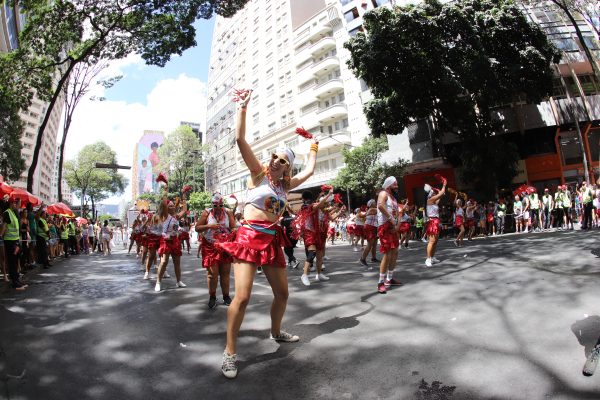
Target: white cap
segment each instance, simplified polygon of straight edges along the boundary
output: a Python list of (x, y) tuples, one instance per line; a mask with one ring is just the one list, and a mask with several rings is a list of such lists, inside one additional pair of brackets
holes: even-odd
[(391, 176), (386, 178), (383, 184), (383, 189), (386, 189), (391, 186), (395, 183), (397, 183), (397, 181), (395, 177)]
[(276, 153), (282, 153), (286, 154), (287, 157), (290, 164), (291, 165), (293, 165), (294, 164), (295, 156), (294, 152), (289, 148), (281, 147), (275, 150)]

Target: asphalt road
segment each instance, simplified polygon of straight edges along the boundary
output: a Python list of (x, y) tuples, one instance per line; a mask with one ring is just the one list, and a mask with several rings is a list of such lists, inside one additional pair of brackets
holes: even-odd
[(376, 294), (377, 271), (367, 271), (356, 262), (357, 256), (349, 246), (331, 246), (326, 264), (331, 281), (306, 288), (300, 282), (300, 270), (289, 270), (290, 298), (283, 328), (302, 337), (297, 344), (278, 344), (268, 339), (271, 294), (264, 276), (258, 275), (239, 340), (239, 376), (229, 381), (220, 374), (220, 362), (225, 338), (226, 306), (209, 311), (205, 275), (195, 255), (184, 255), (184, 281), (189, 287), (176, 290), (174, 278), (164, 280), (162, 293), (155, 294), (152, 281), (143, 281), (136, 258), (118, 252), (110, 256), (80, 256), (56, 263), (52, 269), (33, 272), (27, 278), (31, 286), (24, 294), (0, 289), (0, 399), (50, 400), (55, 399), (411, 399), (600, 399), (600, 368), (596, 376), (584, 377), (581, 372), (587, 354), (600, 335), (600, 245), (600, 232), (571, 231), (480, 239), (456, 249), (449, 240), (442, 242), (437, 256), (443, 263), (424, 269), (424, 243), (413, 243), (410, 250), (401, 249), (396, 277), (406, 284), (383, 295)]

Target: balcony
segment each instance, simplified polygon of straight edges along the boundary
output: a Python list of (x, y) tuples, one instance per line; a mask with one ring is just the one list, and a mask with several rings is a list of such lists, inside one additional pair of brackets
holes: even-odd
[(347, 116), (347, 107), (345, 103), (338, 103), (329, 107), (317, 110), (317, 118), (320, 123), (324, 123), (330, 120)]
[(307, 65), (301, 69), (296, 72), (296, 82), (301, 83), (305, 82), (323, 73), (326, 73), (331, 70), (340, 68), (340, 62), (338, 56), (331, 56)]
[(326, 36), (311, 45), (305, 46), (298, 50), (297, 50), (295, 54), (296, 66), (300, 65), (308, 59), (312, 57), (322, 51), (331, 48), (335, 48), (336, 44), (335, 40), (333, 36)]
[(343, 83), (341, 79), (337, 78), (336, 79), (332, 79), (322, 83), (316, 85), (312, 91), (313, 97), (319, 97), (327, 95), (330, 95), (335, 92), (338, 92), (344, 89)]
[(325, 133), (318, 136), (319, 140), (319, 146), (321, 149), (338, 147), (346, 145), (351, 145), (351, 133), (345, 130), (341, 130), (332, 133), (332, 134)]

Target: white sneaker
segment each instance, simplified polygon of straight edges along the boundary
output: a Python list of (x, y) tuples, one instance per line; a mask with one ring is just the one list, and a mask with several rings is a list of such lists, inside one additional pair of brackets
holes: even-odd
[(169, 278), (171, 277), (167, 271), (165, 271), (163, 275), (163, 278)]
[(304, 274), (301, 277), (301, 279), (302, 283), (306, 286), (310, 286), (310, 281), (308, 275)]
[(299, 336), (290, 334), (284, 331), (280, 331), (279, 335), (275, 336), (272, 334), (270, 334), (270, 339), (279, 342), (286, 342), (290, 343), (297, 342), (300, 340)]
[(432, 257), (432, 263), (440, 263), (441, 261), (435, 257)]
[(316, 281), (328, 281), (330, 278), (325, 275), (326, 274), (320, 273), (322, 274), (317, 274), (315, 278)]
[(425, 266), (428, 267), (432, 267), (433, 263), (432, 265), (432, 260), (429, 258), (427, 258), (425, 262)]
[(326, 268), (325, 264), (322, 264), (322, 270), (325, 270)]
[(184, 288), (188, 286), (186, 285), (181, 281), (180, 281), (176, 283), (177, 287), (182, 288)]
[(155, 286), (155, 292), (160, 292), (161, 290), (161, 283), (159, 282), (157, 282)]
[(358, 252), (358, 248), (357, 247), (353, 247), (353, 251), (356, 252)]
[(588, 356), (582, 372), (584, 376), (592, 376), (594, 373), (597, 366), (600, 355), (600, 346), (595, 346), (592, 350)]
[(426, 238), (422, 238), (421, 242), (422, 241), (424, 243), (428, 243), (428, 240)]
[(231, 355), (225, 352), (224, 351), (222, 361), (222, 372), (225, 377), (231, 379), (235, 378), (237, 375), (236, 354)]
[(148, 272), (145, 272), (143, 279), (145, 280), (149, 280), (149, 276)]
[(324, 255), (323, 260), (329, 260), (331, 259), (327, 256), (325, 256)]

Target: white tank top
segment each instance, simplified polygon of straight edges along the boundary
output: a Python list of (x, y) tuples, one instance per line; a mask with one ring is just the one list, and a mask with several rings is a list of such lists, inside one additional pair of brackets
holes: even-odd
[(410, 217), (408, 214), (405, 213), (400, 217), (399, 221), (404, 223), (406, 222), (410, 222), (411, 218)]
[(377, 227), (378, 225), (378, 218), (377, 214), (367, 214), (365, 221), (365, 225), (368, 225)]
[[(311, 231), (315, 231), (313, 224), (313, 220), (312, 215), (310, 217), (306, 219), (304, 228)], [(319, 209), (318, 212), (318, 219), (321, 224), (324, 221), (325, 217), (325, 215), (323, 211)]]
[(228, 216), (226, 212), (223, 212), (223, 215), (220, 221), (217, 220), (212, 211), (214, 211), (211, 209), (208, 210), (209, 213), (207, 219), (207, 224), (218, 224), (222, 227), (218, 229), (208, 229), (204, 232), (204, 236), (206, 240), (210, 242), (214, 242), (214, 233), (224, 233), (229, 232), (230, 229)]
[(363, 226), (365, 223), (366, 218), (361, 217), (358, 215), (357, 214), (355, 221), (356, 225), (359, 226)]
[(258, 186), (252, 189), (248, 189), (246, 199), (246, 204), (251, 204), (258, 209), (276, 214), (280, 214), (284, 211), (287, 199), (287, 195), (281, 184), (275, 186), (270, 184), (269, 179), (266, 175)]
[(462, 217), (464, 216), (464, 212), (462, 208), (457, 208), (455, 211), (455, 216), (459, 216)]
[[(397, 219), (398, 213), (398, 204), (396, 200), (390, 195), (388, 193), (388, 197), (386, 203), (386, 208), (387, 212), (391, 215), (393, 219)], [(377, 213), (378, 221), (378, 225), (383, 225), (388, 221), (388, 217), (386, 216), (378, 209), (378, 215)]]
[(427, 205), (427, 217), (432, 218), (439, 218), (439, 208), (437, 204), (433, 204), (431, 205)]

